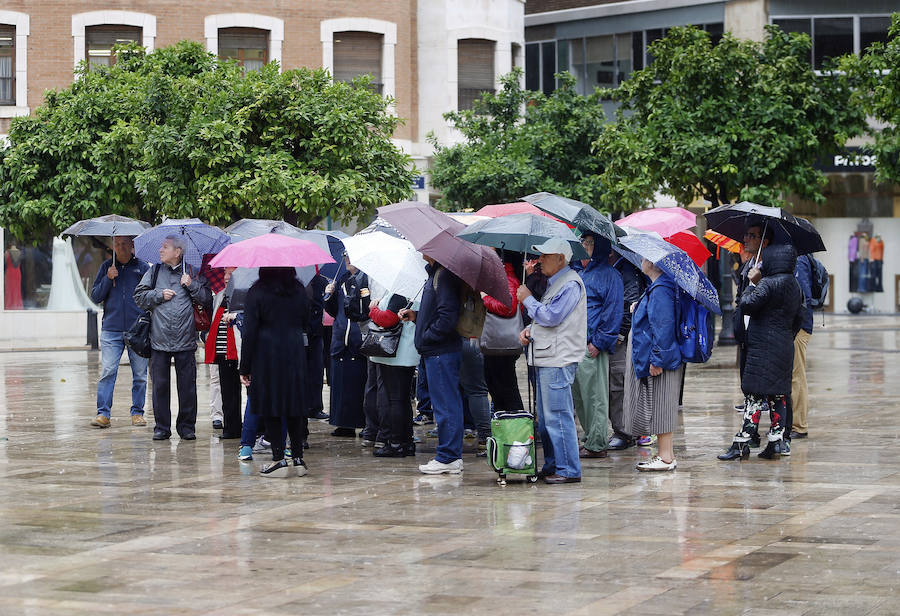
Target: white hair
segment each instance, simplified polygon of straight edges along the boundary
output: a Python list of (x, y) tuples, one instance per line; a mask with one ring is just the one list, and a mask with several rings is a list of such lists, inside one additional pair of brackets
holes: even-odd
[(182, 255), (184, 254), (186, 249), (186, 245), (184, 240), (182, 236), (178, 235), (168, 235), (164, 240), (170, 242), (174, 248), (177, 248), (181, 250)]

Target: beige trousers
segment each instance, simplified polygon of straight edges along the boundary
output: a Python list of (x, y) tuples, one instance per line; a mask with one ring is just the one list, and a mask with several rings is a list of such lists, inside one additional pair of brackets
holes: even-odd
[(792, 375), (792, 386), (791, 397), (793, 413), (793, 423), (792, 430), (801, 433), (808, 433), (807, 421), (809, 408), (808, 395), (808, 388), (806, 372), (806, 352), (811, 334), (801, 329), (794, 339), (794, 357)]

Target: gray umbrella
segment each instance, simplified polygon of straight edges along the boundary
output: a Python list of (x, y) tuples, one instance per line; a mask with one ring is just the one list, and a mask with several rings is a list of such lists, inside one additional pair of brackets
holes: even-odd
[(119, 236), (137, 236), (152, 227), (149, 223), (118, 215), (106, 215), (104, 216), (78, 221), (63, 231), (61, 235), (114, 237)]
[(522, 197), (523, 201), (528, 202), (551, 215), (584, 230), (591, 231), (599, 236), (607, 239), (613, 244), (617, 243), (617, 236), (625, 235), (612, 223), (611, 219), (588, 204), (546, 192), (541, 192)]

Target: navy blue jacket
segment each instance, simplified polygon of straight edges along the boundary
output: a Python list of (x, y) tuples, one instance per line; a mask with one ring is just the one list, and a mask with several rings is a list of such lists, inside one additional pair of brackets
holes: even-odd
[(346, 352), (352, 355), (358, 354), (362, 341), (362, 334), (359, 324), (368, 320), (368, 316), (370, 299), (368, 295), (368, 277), (359, 270), (355, 275), (345, 270), (336, 285), (333, 294), (324, 301), (324, 308), (334, 319), (330, 352), (331, 356), (338, 357)]
[(804, 299), (801, 308), (802, 317), (801, 328), (812, 335), (813, 327), (813, 310), (810, 305), (812, 300), (812, 265), (808, 256), (804, 255), (797, 258), (796, 266), (794, 269), (794, 274), (799, 284), (803, 294)]
[(676, 284), (668, 274), (663, 273), (648, 288), (639, 301), (632, 318), (632, 362), (636, 378), (648, 377), (650, 364), (667, 370), (674, 370), (680, 367), (682, 360), (676, 337), (676, 307), (675, 302)]
[(91, 300), (96, 303), (103, 303), (104, 309), (102, 327), (103, 331), (118, 332), (126, 332), (144, 312), (135, 302), (133, 295), (136, 287), (145, 273), (150, 268), (148, 264), (133, 256), (126, 264), (117, 263), (118, 274), (115, 284), (107, 277), (107, 273), (112, 263), (112, 259), (106, 261), (101, 265), (91, 291)]
[(419, 309), (417, 313), (414, 343), (420, 354), (425, 357), (461, 351), (461, 336), (455, 331), (459, 317), (460, 295), (460, 281), (453, 273), (437, 263), (426, 267), (429, 277), (424, 287)]
[(572, 267), (578, 272), (585, 284), (587, 304), (587, 342), (592, 344), (601, 351), (614, 354), (621, 324), (624, 288), (622, 279), (617, 270), (608, 264), (608, 252), (595, 248), (592, 257), (586, 266), (582, 266), (580, 259)]

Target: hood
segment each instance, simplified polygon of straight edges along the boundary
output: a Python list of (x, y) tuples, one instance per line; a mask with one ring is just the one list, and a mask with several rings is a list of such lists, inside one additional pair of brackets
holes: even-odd
[(573, 259), (570, 265), (576, 272), (581, 272), (599, 263), (608, 264), (609, 254), (612, 249), (609, 240), (594, 235), (595, 243), (594, 248), (587, 267), (582, 266), (582, 259)]
[(764, 276), (786, 273), (793, 273), (796, 265), (797, 256), (794, 247), (788, 244), (777, 244), (766, 247), (762, 252), (762, 271)]

